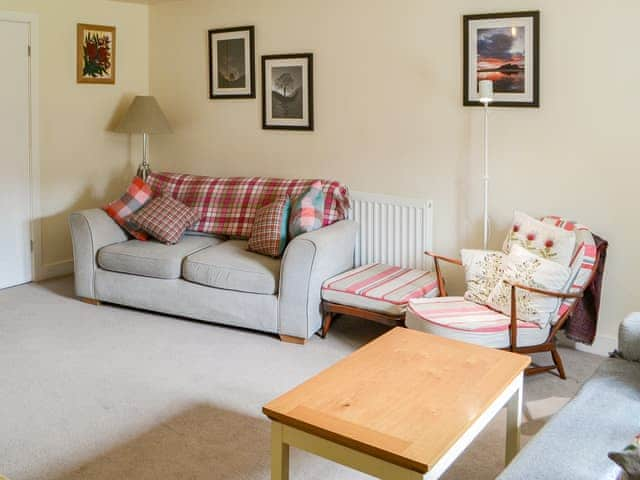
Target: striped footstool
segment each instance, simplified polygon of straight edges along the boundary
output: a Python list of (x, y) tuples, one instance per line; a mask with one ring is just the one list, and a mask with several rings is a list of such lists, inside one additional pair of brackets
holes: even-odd
[(410, 299), (437, 297), (439, 292), (435, 273), (415, 269), (398, 267), (380, 263), (374, 263), (365, 265), (338, 275), (324, 282), (322, 290), (323, 324), (321, 336), (325, 337), (336, 314), (345, 314), (395, 326), (404, 326), (406, 308)]

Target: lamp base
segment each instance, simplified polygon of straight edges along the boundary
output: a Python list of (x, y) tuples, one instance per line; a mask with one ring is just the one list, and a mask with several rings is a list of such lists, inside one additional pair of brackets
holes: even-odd
[(141, 178), (144, 182), (146, 182), (151, 172), (151, 169), (149, 164), (147, 163), (143, 163), (138, 167), (136, 175)]

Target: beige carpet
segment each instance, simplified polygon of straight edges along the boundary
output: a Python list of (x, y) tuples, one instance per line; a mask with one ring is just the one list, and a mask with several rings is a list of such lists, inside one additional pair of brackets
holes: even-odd
[[(192, 480), (228, 479), (267, 480), (269, 476), (269, 424), (260, 412), (261, 405), (333, 363), (386, 329), (361, 320), (345, 319), (337, 322), (326, 341), (316, 337), (304, 347), (281, 343), (272, 336), (110, 306), (93, 307), (73, 299), (71, 278), (0, 290), (0, 473), (13, 480), (148, 480), (169, 479)], [(596, 368), (602, 358), (563, 348), (562, 352), (570, 379), (563, 381), (549, 374), (528, 378), (525, 385), (525, 436), (534, 434)], [(443, 477), (449, 479), (493, 479), (502, 469), (504, 446), (504, 413), (489, 426)], [(369, 477), (296, 450), (292, 455), (292, 479), (349, 480)]]

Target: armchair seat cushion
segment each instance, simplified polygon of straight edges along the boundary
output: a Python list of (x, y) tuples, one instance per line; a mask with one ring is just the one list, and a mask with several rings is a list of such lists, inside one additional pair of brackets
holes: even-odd
[(251, 293), (271, 295), (278, 294), (281, 260), (256, 253), (247, 250), (247, 241), (241, 240), (231, 240), (219, 245), (199, 251), (186, 259), (183, 266), (183, 278), (188, 281), (217, 288)]
[(98, 264), (103, 269), (117, 272), (163, 279), (180, 279), (183, 260), (189, 255), (223, 241), (214, 237), (186, 236), (176, 245), (168, 245), (155, 241), (145, 241), (133, 240), (109, 245), (99, 250), (97, 258)]
[(329, 302), (363, 309), (394, 316), (404, 315), (409, 299), (420, 297), (436, 297), (439, 292), (435, 273), (415, 269), (398, 267), (379, 263), (365, 265), (338, 275), (324, 282), (322, 289), (322, 299)]
[[(409, 302), (406, 318), (406, 327), (448, 338), (493, 348), (505, 348), (510, 346), (510, 318), (485, 306), (468, 301), (461, 297), (440, 297), (428, 299), (414, 299)], [(518, 347), (537, 345), (545, 342), (550, 332), (550, 325), (540, 328), (538, 324), (529, 322), (518, 321), (518, 330), (517, 343)]]

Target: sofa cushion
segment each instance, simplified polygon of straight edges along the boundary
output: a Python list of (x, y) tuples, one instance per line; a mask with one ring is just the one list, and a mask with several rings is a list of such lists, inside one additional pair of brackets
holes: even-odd
[(231, 240), (219, 245), (208, 248), (188, 256), (183, 265), (183, 276), (185, 280), (213, 287), (252, 293), (265, 294), (276, 294), (278, 290), (281, 260), (252, 252), (247, 250), (247, 241), (241, 240)]
[(134, 240), (110, 245), (98, 250), (98, 263), (101, 268), (112, 271), (131, 274), (164, 279), (173, 279), (180, 278), (182, 263), (185, 257), (200, 250), (223, 242), (216, 238), (194, 236), (185, 236), (180, 242), (174, 245), (166, 245), (156, 241), (142, 241)]

